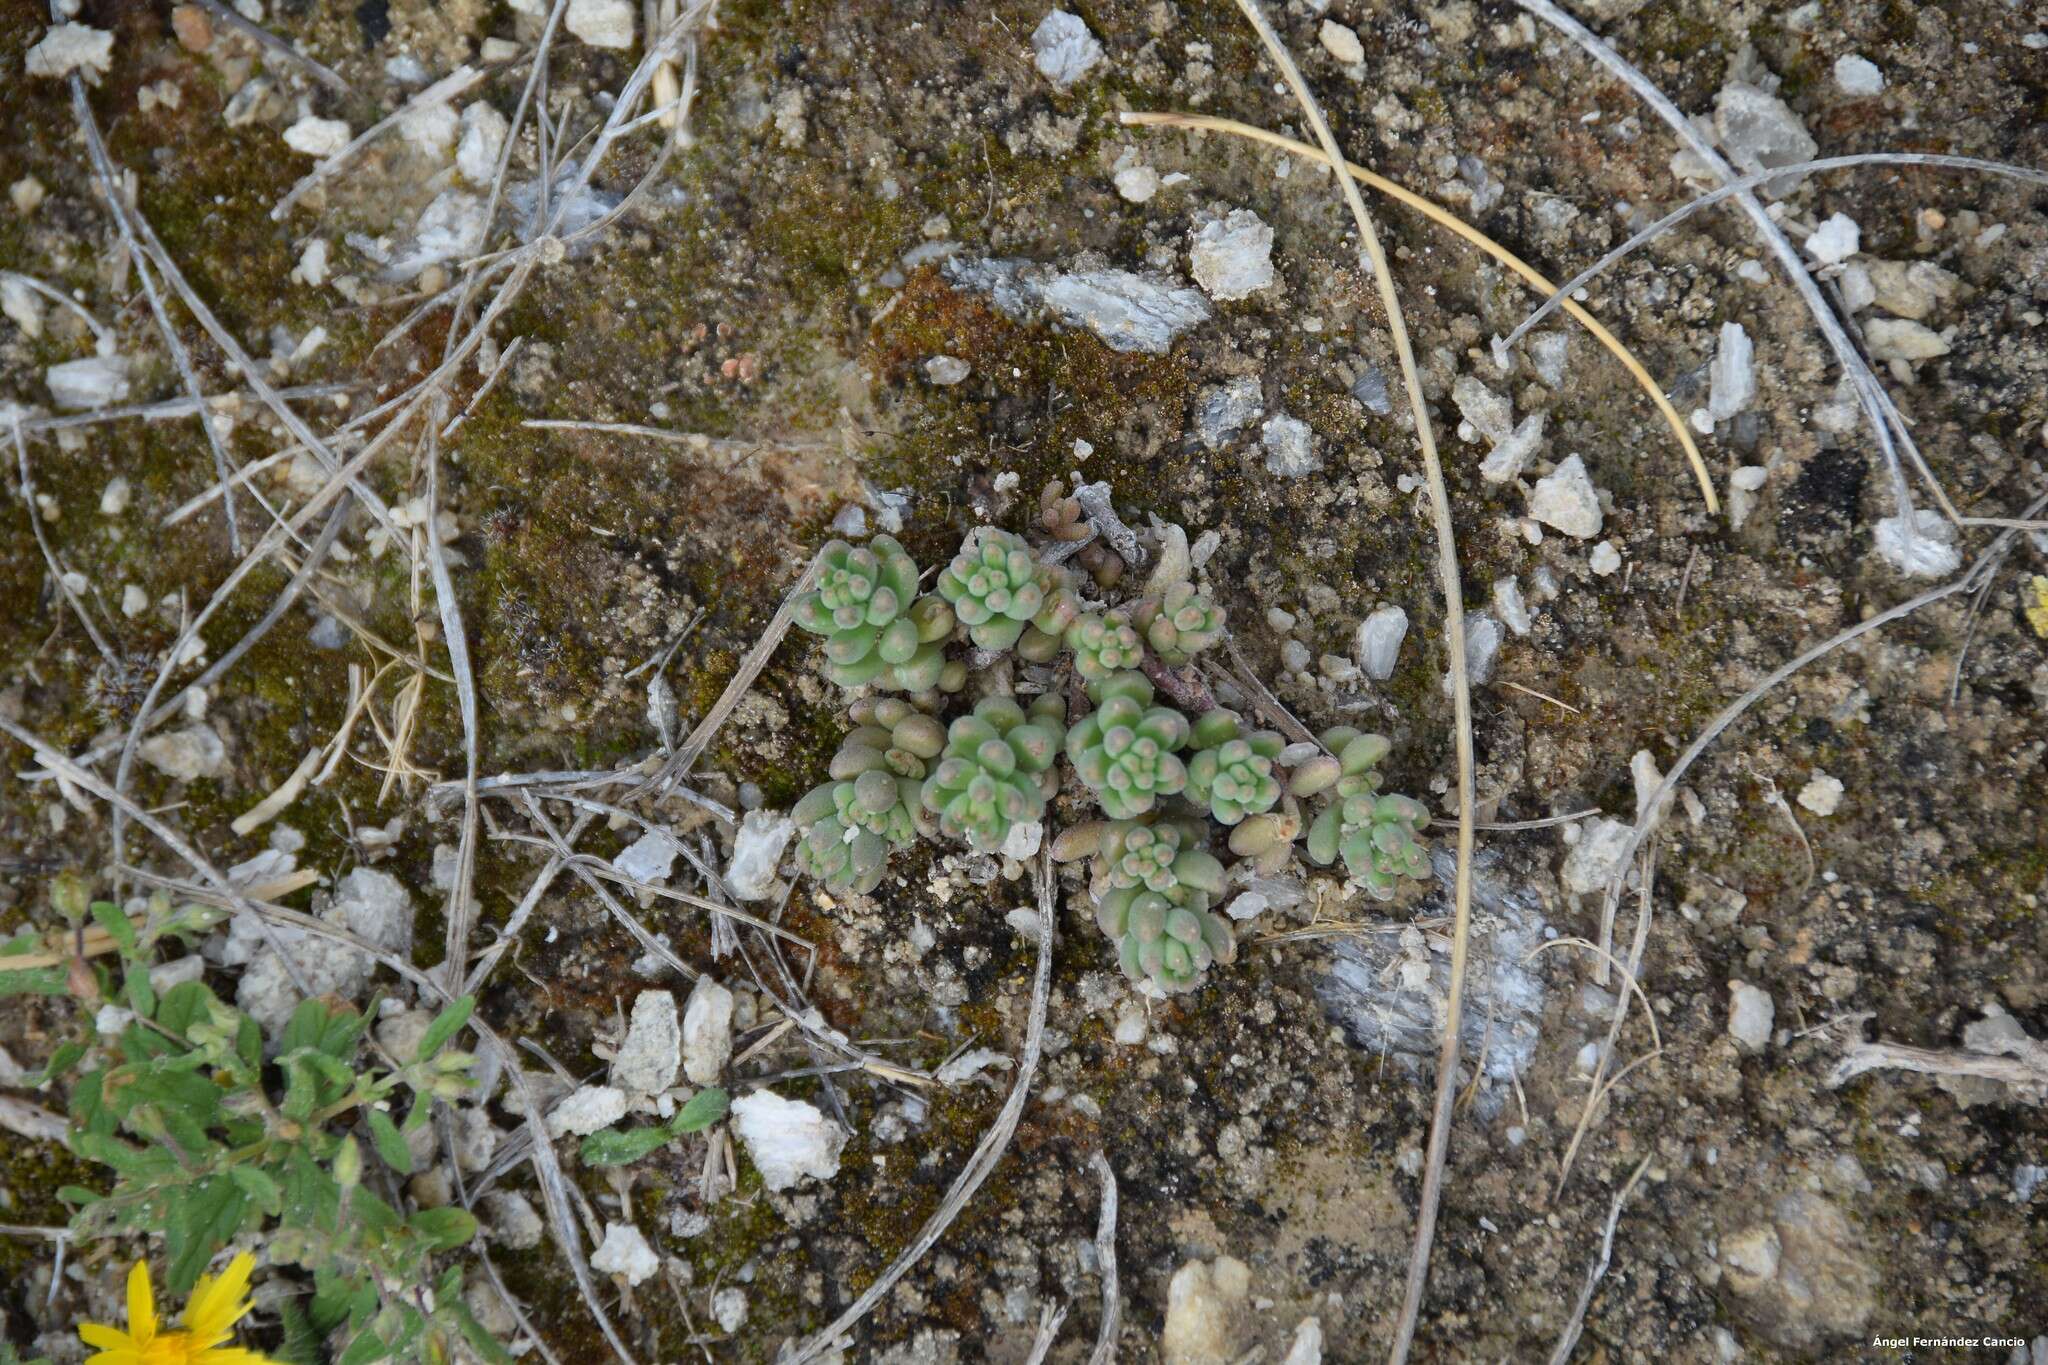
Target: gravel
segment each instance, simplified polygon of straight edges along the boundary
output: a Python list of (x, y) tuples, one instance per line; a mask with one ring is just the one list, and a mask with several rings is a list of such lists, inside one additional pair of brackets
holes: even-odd
[(1836, 86), (1843, 94), (1858, 98), (1873, 97), (1882, 93), (1885, 86), (1884, 76), (1876, 65), (1860, 55), (1846, 54), (1835, 61), (1833, 73)]
[(718, 1084), (732, 1051), (732, 1026), (735, 1000), (729, 990), (707, 975), (699, 977), (693, 986), (684, 1010), (682, 1029), (682, 1061), (685, 1077), (694, 1085), (706, 1086)]
[(1589, 539), (1599, 534), (1605, 522), (1598, 495), (1580, 455), (1572, 454), (1549, 474), (1538, 481), (1528, 499), (1528, 514), (1545, 525), (1577, 539)]
[(1270, 259), (1274, 232), (1251, 210), (1237, 209), (1222, 218), (1209, 219), (1192, 233), (1190, 243), (1191, 272), (1197, 284), (1213, 298), (1222, 301), (1241, 300), (1273, 285), (1276, 276)]
[(1254, 377), (1239, 377), (1204, 390), (1196, 403), (1194, 415), (1196, 439), (1208, 450), (1220, 449), (1263, 413), (1263, 397), (1260, 384)]
[(1744, 981), (1734, 980), (1729, 983), (1728, 1033), (1740, 1048), (1751, 1053), (1761, 1052), (1770, 1041), (1775, 1015), (1775, 1004), (1768, 993)]
[(1715, 422), (1727, 421), (1750, 406), (1757, 394), (1753, 345), (1742, 323), (1728, 322), (1721, 326), (1717, 353), (1709, 368), (1710, 383), (1709, 414)]
[(1266, 421), (1261, 428), (1261, 441), (1265, 454), (1265, 467), (1269, 473), (1281, 478), (1293, 479), (1303, 477), (1322, 468), (1322, 462), (1314, 455), (1312, 431), (1304, 421), (1279, 413)]
[(569, 0), (563, 23), (570, 33), (592, 47), (619, 50), (632, 48), (635, 37), (635, 7), (626, 0)]
[(768, 1090), (760, 1090), (736, 1100), (731, 1106), (731, 1126), (771, 1192), (785, 1190), (808, 1179), (828, 1180), (837, 1174), (847, 1134), (809, 1102), (786, 1099)]
[[(1797, 115), (1780, 98), (1744, 81), (1731, 81), (1718, 93), (1713, 123), (1718, 140), (1729, 161), (1750, 175), (1815, 158), (1819, 147)], [(1780, 182), (1766, 182), (1765, 191), (1774, 193), (1781, 187)]]
[(743, 818), (735, 840), (734, 850), (724, 877), (727, 890), (738, 900), (752, 902), (769, 898), (775, 887), (778, 867), (784, 850), (795, 831), (794, 821), (779, 811), (749, 811)]
[(144, 761), (175, 780), (188, 781), (221, 777), (227, 770), (225, 744), (210, 724), (200, 723), (152, 736), (141, 744), (138, 751)]
[(611, 1065), (612, 1085), (630, 1095), (656, 1095), (673, 1087), (682, 1058), (682, 1033), (673, 994), (665, 990), (642, 991), (635, 1000), (627, 1032)]
[(653, 1276), (659, 1268), (659, 1258), (642, 1233), (634, 1225), (612, 1222), (607, 1224), (603, 1242), (590, 1259), (590, 1266), (601, 1273), (619, 1275), (630, 1286), (636, 1286)]
[(1856, 254), (1860, 246), (1860, 228), (1854, 220), (1841, 213), (1837, 212), (1824, 221), (1805, 241), (1804, 246), (1808, 254), (1823, 265), (1839, 264)]
[(1368, 677), (1375, 681), (1385, 681), (1391, 677), (1397, 664), (1399, 652), (1408, 630), (1408, 617), (1403, 608), (1392, 604), (1379, 607), (1361, 623), (1354, 636), (1353, 656)]
[(1081, 79), (1104, 59), (1103, 48), (1080, 17), (1064, 10), (1054, 9), (1043, 18), (1031, 35), (1031, 44), (1038, 70), (1058, 90), (1064, 91)]

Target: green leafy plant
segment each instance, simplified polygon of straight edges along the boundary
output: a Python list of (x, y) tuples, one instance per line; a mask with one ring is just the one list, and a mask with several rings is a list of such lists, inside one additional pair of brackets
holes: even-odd
[(1070, 600), (1057, 594), (1060, 583), (1052, 570), (1038, 561), (1020, 536), (986, 525), (971, 532), (958, 555), (938, 574), (937, 591), (967, 628), (972, 642), (983, 649), (1000, 650), (1012, 647), (1032, 624), (1045, 635), (1058, 636), (1067, 624), (1057, 617)]
[(907, 847), (924, 828), (921, 793), (929, 762), (945, 747), (946, 730), (939, 722), (895, 697), (857, 702), (853, 717), (863, 723), (846, 737), (828, 769), (833, 780), (811, 791), (793, 808), (792, 817), (803, 830), (796, 854), (800, 868), (834, 890), (869, 892), (880, 882), (890, 851)]
[(1081, 616), (1068, 627), (1065, 639), (1068, 648), (1073, 651), (1076, 672), (1090, 684), (1102, 682), (1120, 672), (1137, 668), (1143, 659), (1143, 644), (1136, 630), (1122, 613), (1112, 613), (1107, 616), (1092, 613)]
[[(1202, 847), (1205, 836), (1199, 823), (1160, 820), (1148, 823), (1124, 821), (1095, 827), (1092, 894), (1098, 926), (1117, 944), (1120, 967), (1133, 982), (1149, 983), (1166, 995), (1193, 989), (1213, 962), (1234, 960), (1235, 939), (1227, 923), (1210, 909), (1225, 884), (1222, 864)], [(1086, 836), (1057, 851), (1071, 854), (1088, 843)]]
[(1427, 809), (1410, 797), (1379, 793), (1381, 779), (1376, 767), (1392, 747), (1382, 735), (1359, 732), (1351, 727), (1337, 727), (1323, 734), (1323, 743), (1335, 756), (1339, 773), (1331, 789), (1332, 798), (1310, 826), (1306, 848), (1310, 859), (1327, 866), (1342, 857), (1347, 871), (1378, 899), (1392, 899), (1400, 877), (1421, 878), (1428, 874), (1426, 850), (1417, 833), (1427, 819)]
[(1014, 826), (1038, 820), (1057, 782), (1053, 769), (1064, 731), (1064, 706), (1056, 697), (1042, 696), (1027, 711), (1008, 697), (990, 697), (976, 704), (971, 714), (953, 721), (940, 761), (922, 788), (923, 805), (938, 816), (940, 829), (951, 837), (965, 839), (980, 852), (1000, 851)]
[(1222, 708), (1208, 712), (1195, 722), (1191, 732), (1192, 753), (1187, 762), (1188, 776), (1187, 795), (1199, 805), (1205, 805), (1217, 823), (1235, 827), (1248, 816), (1269, 812), (1279, 801), (1281, 788), (1273, 768), (1285, 745), (1284, 737), (1273, 731), (1247, 731), (1239, 714)]
[(722, 1088), (711, 1087), (698, 1092), (682, 1105), (670, 1119), (662, 1123), (625, 1129), (603, 1129), (588, 1135), (581, 1145), (580, 1154), (585, 1164), (596, 1168), (630, 1164), (666, 1146), (675, 1138), (706, 1129), (723, 1118), (729, 1109), (729, 1097)]
[(1122, 821), (1146, 814), (1163, 798), (1179, 793), (1186, 786), (1187, 770), (1176, 753), (1188, 739), (1189, 723), (1178, 711), (1152, 705), (1155, 693), (1151, 683), (1141, 674), (1127, 671), (1103, 680), (1096, 688), (1097, 709), (1068, 732), (1067, 755), (1084, 783), (1095, 793), (1106, 815)]
[(1189, 582), (1183, 581), (1166, 588), (1161, 597), (1140, 603), (1133, 621), (1162, 663), (1176, 667), (1189, 662), (1195, 654), (1212, 646), (1220, 640), (1225, 628), (1225, 612)]
[[(452, 1101), (468, 1093), (473, 1056), (450, 1046), (471, 1015), (469, 996), (448, 1005), (426, 1028), (413, 1055), (381, 1063), (363, 1055), (368, 1015), (332, 998), (305, 1000), (273, 1035), (194, 979), (157, 991), (149, 982), (157, 948), (217, 921), (218, 913), (157, 898), (137, 923), (108, 902), (91, 903), (86, 916), (113, 941), (115, 965), (70, 966), (72, 992), (105, 1002), (97, 1024), (113, 1033), (99, 1049), (78, 1041), (60, 1047), (44, 1076), (76, 1072), (70, 1091), (71, 1146), (78, 1155), (107, 1169), (112, 1184), (103, 1194), (73, 1186), (57, 1192), (77, 1209), (72, 1229), (81, 1239), (149, 1234), (162, 1237), (167, 1292), (187, 1293), (216, 1253), (238, 1238), (261, 1235), (272, 1264), (299, 1267), (312, 1278), (311, 1298), (287, 1306), (287, 1331), (312, 1344), (338, 1333), (338, 1362), (445, 1359), (458, 1336), (489, 1361), (511, 1359), (471, 1318), (462, 1301), (463, 1266), (444, 1259), (472, 1241), (477, 1222), (462, 1209), (425, 1207), (402, 1213), (396, 1181), (414, 1170), (407, 1134), (423, 1129), (435, 1100)], [(403, 1292), (416, 1284), (435, 1288), (432, 1297)]]
[(795, 599), (793, 620), (801, 628), (824, 637), (828, 677), (843, 688), (872, 684), (916, 692), (944, 688), (947, 673), (942, 643), (954, 628), (953, 613), (942, 599), (915, 596), (919, 573), (915, 562), (893, 538), (879, 535), (869, 546), (855, 547), (837, 539), (825, 545), (818, 558), (818, 588)]

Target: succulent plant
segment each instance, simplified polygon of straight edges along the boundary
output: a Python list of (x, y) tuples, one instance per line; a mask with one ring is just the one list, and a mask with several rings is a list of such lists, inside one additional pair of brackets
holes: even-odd
[(1247, 731), (1238, 713), (1218, 708), (1197, 719), (1190, 734), (1193, 751), (1187, 761), (1188, 775), (1187, 794), (1195, 803), (1207, 806), (1212, 816), (1224, 826), (1236, 826), (1248, 816), (1263, 814), (1277, 805), (1282, 789), (1274, 773), (1274, 763), (1286, 745), (1283, 736), (1270, 730)]
[(1427, 818), (1427, 808), (1407, 796), (1379, 793), (1380, 777), (1376, 766), (1391, 748), (1385, 737), (1339, 726), (1323, 735), (1323, 743), (1336, 758), (1340, 773), (1332, 787), (1333, 798), (1310, 825), (1306, 849), (1311, 860), (1327, 866), (1341, 856), (1348, 872), (1379, 900), (1392, 899), (1399, 877), (1422, 878), (1428, 874), (1426, 851), (1417, 834)]
[(828, 769), (832, 780), (814, 789), (796, 804), (791, 816), (803, 831), (796, 852), (799, 868), (833, 890), (868, 892), (878, 883), (890, 852), (908, 846), (923, 828), (921, 790), (929, 761), (942, 751), (946, 732), (937, 721), (895, 697), (857, 704), (853, 717), (861, 724), (847, 736)]
[(1134, 669), (1143, 661), (1143, 644), (1136, 630), (1123, 613), (1113, 612), (1105, 616), (1093, 613), (1079, 616), (1066, 630), (1065, 643), (1074, 653), (1076, 670), (1089, 684), (1098, 683), (1119, 672)]
[(1071, 610), (1072, 598), (1059, 596), (1060, 576), (1037, 560), (1020, 536), (985, 525), (971, 533), (956, 556), (938, 576), (937, 591), (969, 629), (971, 641), (984, 649), (1005, 650), (1016, 644), (1028, 626), (1034, 625), (1046, 635), (1058, 635), (1068, 622), (1058, 618), (1063, 606)]
[(1078, 499), (1066, 492), (1062, 481), (1052, 480), (1042, 490), (1040, 500), (1040, 525), (1056, 541), (1065, 543), (1086, 542), (1072, 556), (1072, 562), (1089, 575), (1098, 587), (1105, 590), (1115, 586), (1123, 577), (1126, 566), (1120, 555), (1100, 538), (1089, 523)]
[(1152, 705), (1155, 689), (1140, 672), (1117, 673), (1090, 688), (1097, 709), (1067, 733), (1067, 754), (1084, 783), (1095, 792), (1104, 812), (1113, 819), (1128, 820), (1149, 812), (1159, 799), (1179, 793), (1185, 786), (1188, 774), (1177, 752), (1188, 738), (1189, 722), (1177, 711)]
[(1063, 702), (1052, 696), (1041, 696), (1027, 711), (1009, 697), (989, 697), (976, 704), (972, 712), (953, 721), (936, 766), (922, 786), (921, 799), (925, 808), (937, 814), (940, 829), (949, 836), (964, 839), (981, 852), (1000, 851), (1014, 826), (1038, 820), (1057, 783), (1053, 769), (1065, 730)]
[(913, 559), (894, 538), (884, 535), (859, 548), (836, 538), (821, 549), (818, 560), (818, 587), (795, 600), (793, 620), (801, 628), (824, 637), (828, 677), (843, 688), (871, 683), (913, 691), (941, 688), (947, 670), (941, 644), (954, 627), (953, 611), (940, 598), (915, 596), (919, 572)]
[(1192, 989), (1212, 962), (1233, 960), (1236, 942), (1227, 923), (1209, 908), (1223, 887), (1224, 871), (1219, 861), (1200, 847), (1200, 828), (1167, 821), (1143, 823), (1125, 821), (1109, 824), (1102, 830), (1095, 862), (1095, 911), (1099, 927), (1116, 942), (1121, 969), (1136, 983), (1150, 982), (1166, 995)]
[(1222, 608), (1187, 581), (1171, 584), (1157, 599), (1149, 599), (1138, 608), (1133, 621), (1162, 663), (1177, 667), (1190, 661), (1195, 654), (1215, 644), (1222, 636), (1225, 624), (1225, 614)]

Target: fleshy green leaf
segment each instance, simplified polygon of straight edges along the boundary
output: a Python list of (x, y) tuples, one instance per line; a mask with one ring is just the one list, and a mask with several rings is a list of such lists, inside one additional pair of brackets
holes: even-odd
[(645, 1126), (631, 1129), (607, 1129), (592, 1133), (584, 1139), (580, 1150), (583, 1163), (593, 1167), (606, 1167), (631, 1163), (666, 1145), (674, 1136), (666, 1126)]
[(717, 1087), (710, 1087), (700, 1091), (684, 1104), (669, 1123), (669, 1131), (678, 1135), (700, 1131), (723, 1118), (729, 1108), (729, 1098), (726, 1091)]
[(414, 1061), (425, 1061), (434, 1056), (467, 1023), (474, 1009), (475, 999), (474, 995), (466, 995), (453, 1001), (439, 1013), (422, 1036)]
[(381, 1159), (400, 1174), (409, 1175), (413, 1172), (413, 1162), (406, 1142), (389, 1115), (380, 1110), (369, 1109), (366, 1116), (375, 1149)]
[(478, 1225), (474, 1216), (459, 1208), (446, 1207), (420, 1210), (411, 1217), (408, 1225), (426, 1240), (435, 1251), (447, 1251), (467, 1244), (475, 1235)]

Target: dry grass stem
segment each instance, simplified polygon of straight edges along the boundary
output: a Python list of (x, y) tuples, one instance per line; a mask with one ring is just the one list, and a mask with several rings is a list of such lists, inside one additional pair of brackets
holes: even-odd
[(1563, 1332), (1549, 1359), (1551, 1365), (1567, 1365), (1583, 1329), (1583, 1323), (1593, 1295), (1609, 1267), (1613, 1243), (1621, 1212), (1649, 1167), (1652, 1157), (1645, 1156), (1615, 1196), (1611, 1204), (1599, 1253)]
[[(1566, 297), (1561, 306), (1622, 364), (1656, 407), (1685, 452), (1709, 512), (1719, 513), (1719, 500), (1710, 474), (1689, 428), (1670, 403), (1663, 390), (1631, 351), (1584, 308)], [(1496, 241), (1424, 197), (1347, 159), (1341, 163), (1349, 176), (1410, 207), (1486, 252), (1540, 292), (1555, 290), (1548, 278)], [(1307, 144), (1236, 120), (1180, 113), (1125, 112), (1119, 118), (1126, 125), (1192, 128), (1226, 133), (1269, 145), (1326, 166), (1337, 164), (1334, 152), (1327, 154)]]

